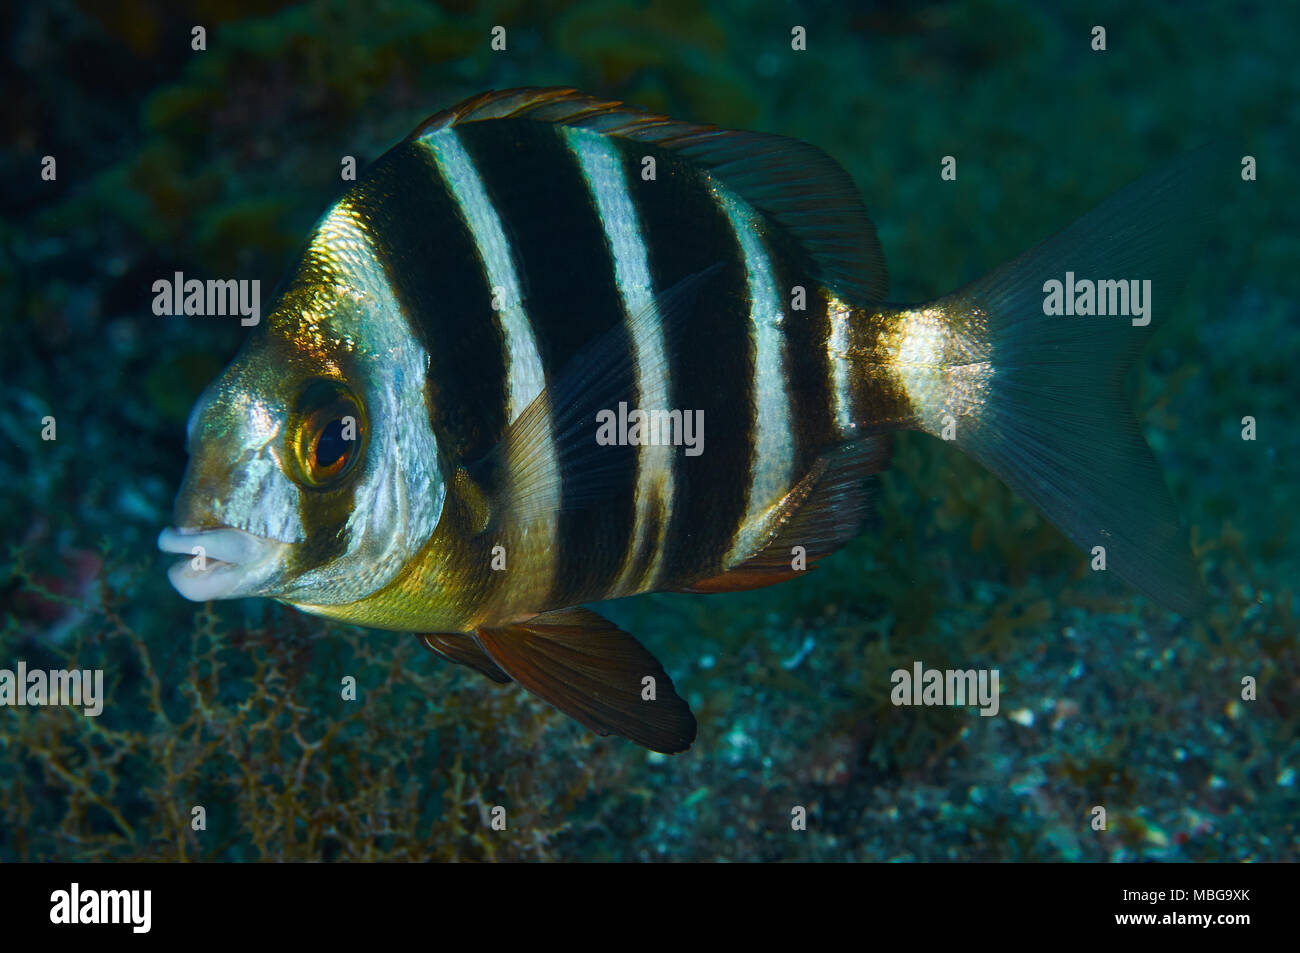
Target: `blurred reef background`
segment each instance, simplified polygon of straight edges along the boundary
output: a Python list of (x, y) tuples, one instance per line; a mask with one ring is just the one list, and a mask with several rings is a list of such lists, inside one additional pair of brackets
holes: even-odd
[[(0, 666), (104, 668), (108, 703), (98, 719), (62, 707), (0, 709), (0, 859), (1296, 860), (1300, 808), (1300, 664), (1297, 659), (1297, 397), (1300, 361), (1300, 218), (1297, 200), (1300, 7), (1290, 4), (973, 3), (518, 2), (55, 0), (4, 5), (4, 148), (0, 156), (0, 319), (3, 323), (0, 480)], [(261, 600), (193, 606), (170, 589), (156, 545), (184, 466), (184, 421), (197, 394), (234, 354), (245, 331), (236, 318), (155, 317), (151, 283), (168, 276), (260, 278), (264, 304), (314, 220), (341, 192), (340, 157), (371, 161), (429, 114), (486, 88), (565, 84), (688, 119), (805, 138), (841, 161), (860, 186), (886, 249), (895, 301), (933, 298), (983, 274), (1068, 223), (1128, 181), (1213, 136), (1258, 159), (1258, 182), (1235, 182), (1186, 298), (1133, 377), (1140, 416), (1187, 523), (1214, 602), (1206, 620), (1182, 620), (1087, 567), (1086, 557), (988, 473), (934, 439), (905, 434), (885, 483), (881, 526), (795, 583), (733, 596), (650, 596), (601, 607), (659, 656), (700, 719), (695, 748), (671, 759), (589, 732), (513, 686), (498, 687), (421, 649), (410, 636), (334, 625)], [(889, 673), (918, 659), (928, 667), (1000, 669), (1002, 712), (891, 706)], [(509, 831), (486, 827), (492, 805), (507, 807)], [(958, 158), (958, 181), (940, 181), (942, 156)], [(808, 808), (808, 831), (791, 831), (792, 806)], [(507, 27), (507, 51), (489, 49), (492, 26)], [(343, 676), (357, 677), (359, 701), (340, 699)], [(1092, 806), (1107, 808), (1108, 830), (1090, 829)], [(1107, 51), (1090, 49), (1092, 26), (1107, 28)], [(1258, 700), (1240, 699), (1244, 676), (1258, 679)], [(791, 50), (793, 26), (807, 28), (807, 51)], [(40, 439), (44, 416), (57, 418), (57, 441)], [(206, 807), (207, 830), (190, 829), (193, 806)], [(57, 180), (40, 178), (44, 155), (57, 158)], [(1258, 440), (1240, 438), (1245, 415), (1257, 419)], [(206, 27), (207, 50), (191, 49), (193, 26)]]

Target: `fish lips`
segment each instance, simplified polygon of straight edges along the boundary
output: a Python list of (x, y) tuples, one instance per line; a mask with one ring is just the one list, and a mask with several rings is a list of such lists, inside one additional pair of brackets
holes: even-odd
[(285, 549), (291, 544), (232, 528), (198, 530), (189, 528), (166, 528), (158, 536), (158, 548), (164, 552), (182, 554), (187, 557), (169, 567), (168, 578), (174, 588), (186, 599), (197, 602), (262, 594), (261, 587), (277, 572)]

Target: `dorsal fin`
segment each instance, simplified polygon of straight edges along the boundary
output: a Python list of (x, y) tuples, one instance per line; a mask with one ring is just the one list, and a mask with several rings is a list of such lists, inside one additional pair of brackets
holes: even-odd
[(502, 119), (525, 119), (587, 129), (607, 136), (638, 141), (675, 152), (702, 167), (783, 228), (807, 254), (810, 273), (850, 303), (863, 306), (885, 300), (888, 281), (883, 252), (857, 189), (845, 169), (819, 149), (796, 139), (754, 132), (723, 130), (711, 125), (678, 121), (617, 102), (597, 99), (568, 88), (522, 88), (482, 93), (430, 117), (410, 134), (409, 140), (455, 125)]

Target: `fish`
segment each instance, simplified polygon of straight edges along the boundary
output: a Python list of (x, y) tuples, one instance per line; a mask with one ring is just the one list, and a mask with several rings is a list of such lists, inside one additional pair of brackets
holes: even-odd
[[(1103, 547), (1107, 568), (1158, 603), (1189, 616), (1203, 611), (1207, 597), (1176, 509), (1121, 385), (1153, 329), (1169, 320), (1212, 216), (1204, 195), (1218, 166), (1198, 150), (1131, 184), (1054, 236), (972, 284), (929, 302), (890, 305), (884, 252), (853, 179), (825, 152), (800, 140), (673, 119), (562, 87), (488, 91), (432, 116), (369, 166), (319, 220), (265, 315), (227, 368), (200, 394), (186, 426), (187, 467), (159, 549), (184, 556), (167, 571), (174, 588), (190, 601), (266, 597), (321, 617), (416, 636), (428, 650), (500, 683), (515, 682), (592, 730), (669, 754), (691, 747), (697, 722), (660, 661), (638, 641), (584, 604), (660, 591), (710, 593), (750, 590), (797, 578), (865, 531), (896, 432), (921, 431), (950, 443), (1001, 478), (1087, 553)], [(1142, 319), (1091, 307), (1103, 292), (1122, 311), (1124, 283), (1142, 279)], [(1071, 290), (1095, 280), (1096, 295), (1065, 314), (1050, 313), (1068, 272)]]

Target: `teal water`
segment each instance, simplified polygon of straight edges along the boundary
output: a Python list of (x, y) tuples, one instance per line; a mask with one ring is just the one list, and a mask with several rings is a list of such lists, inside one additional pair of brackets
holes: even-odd
[[(1284, 5), (1185, 3), (1157, 11), (1122, 3), (1056, 4), (1051, 12), (993, 0), (966, 4), (784, 4), (392, 2), (370, 11), (335, 3), (238, 2), (218, 21), (205, 5), (158, 5), (146, 15), (103, 16), (88, 3), (6, 9), (6, 146), (0, 154), (0, 317), (4, 328), (0, 517), (5, 533), (0, 666), (103, 668), (108, 702), (97, 720), (61, 708), (0, 709), (0, 858), (382, 859), (1252, 860), (1296, 858), (1298, 735), (1296, 449), (1300, 224), (1295, 199), (1298, 10)], [(478, 91), (522, 85), (570, 85), (688, 119), (795, 136), (818, 145), (849, 169), (886, 248), (893, 300), (924, 301), (971, 281), (1065, 225), (1138, 175), (1211, 138), (1254, 158), (1258, 177), (1234, 181), (1175, 321), (1160, 333), (1132, 381), (1140, 418), (1192, 537), (1213, 602), (1205, 620), (1184, 620), (1088, 570), (1085, 556), (980, 467), (927, 436), (905, 435), (883, 485), (880, 526), (800, 580), (760, 592), (711, 597), (656, 595), (600, 607), (659, 656), (700, 720), (697, 745), (672, 759), (590, 734), (512, 687), (497, 688), (422, 651), (409, 636), (340, 627), (259, 602), (192, 606), (170, 589), (154, 545), (184, 467), (184, 420), (197, 394), (239, 348), (238, 319), (155, 317), (151, 283), (175, 273), (278, 281), (315, 217), (340, 193), (343, 156), (365, 165), (429, 114)], [(935, 668), (997, 668), (1002, 688), (1000, 714), (890, 704), (890, 673), (918, 661)], [(507, 808), (508, 833), (484, 825), (493, 806)], [(939, 177), (943, 156), (956, 158), (956, 181)], [(357, 679), (357, 701), (340, 697), (344, 677)], [(43, 156), (57, 161), (53, 182), (40, 178)], [(806, 28), (806, 50), (790, 48), (794, 27)], [(490, 49), (496, 25), (505, 26), (506, 50)], [(205, 50), (192, 49), (194, 25), (205, 25)], [(1106, 50), (1093, 50), (1093, 27), (1106, 28)]]

